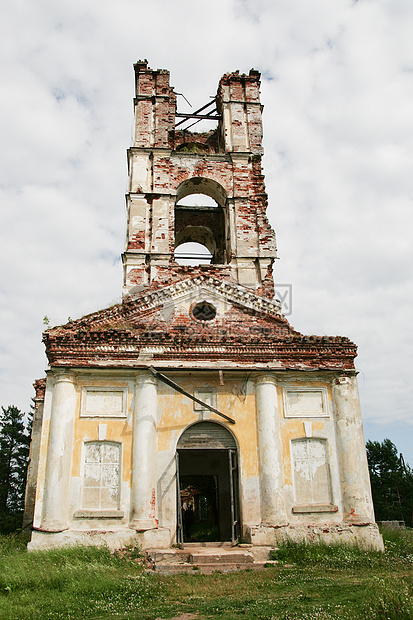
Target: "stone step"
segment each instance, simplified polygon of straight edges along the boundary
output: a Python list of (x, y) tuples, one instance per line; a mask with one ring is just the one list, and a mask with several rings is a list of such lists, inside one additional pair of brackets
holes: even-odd
[(159, 550), (154, 549), (152, 550), (148, 550), (146, 553), (148, 560), (154, 563), (170, 563), (185, 562), (189, 562), (190, 558), (190, 550), (171, 549), (167, 549)]
[(253, 547), (249, 549), (249, 550), (252, 555), (254, 559), (254, 561), (260, 562), (264, 562), (270, 560), (271, 556), (271, 553), (276, 550), (276, 547), (266, 546), (261, 546), (259, 547)]
[[(184, 547), (189, 549), (196, 548), (209, 548), (220, 549), (224, 548), (229, 549), (236, 547), (237, 548), (241, 545), (237, 544), (233, 545), (231, 541), (216, 542), (212, 542), (206, 541), (204, 542), (185, 542)], [(246, 544), (245, 546), (251, 547), (253, 544)]]
[(206, 553), (202, 551), (192, 552), (190, 555), (189, 561), (193, 564), (201, 565), (222, 563), (227, 564), (248, 564), (254, 562), (254, 558), (251, 553), (247, 552), (225, 551), (218, 551), (220, 552)]
[(225, 573), (243, 570), (257, 570), (276, 565), (277, 561), (269, 561), (265, 562), (256, 562), (249, 564), (225, 563), (220, 562), (216, 563), (197, 565), (187, 563), (172, 564), (174, 563), (160, 564), (156, 564), (153, 569), (148, 569), (144, 572), (155, 572), (165, 574), (177, 574), (181, 573), (206, 574), (217, 572)]
[(183, 549), (176, 548), (164, 549), (151, 549), (146, 551), (146, 556), (153, 571), (165, 573), (194, 572), (210, 573), (215, 571), (224, 572), (249, 569), (256, 570), (275, 563), (270, 558), (272, 547), (255, 547), (251, 545), (244, 545), (234, 546), (224, 543), (216, 544), (195, 543), (186, 545)]

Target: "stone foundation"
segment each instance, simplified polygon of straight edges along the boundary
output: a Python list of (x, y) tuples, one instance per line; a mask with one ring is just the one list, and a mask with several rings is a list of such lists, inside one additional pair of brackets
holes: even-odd
[(167, 528), (161, 528), (138, 532), (132, 529), (126, 528), (121, 530), (103, 531), (94, 531), (68, 530), (61, 532), (53, 532), (33, 531), (31, 540), (28, 545), (28, 551), (46, 550), (50, 549), (76, 545), (83, 546), (106, 546), (112, 551), (130, 546), (143, 549), (147, 549), (155, 547), (169, 549), (171, 545), (171, 531)]
[[(361, 525), (347, 524), (335, 525), (306, 525), (296, 526), (288, 525), (275, 527), (266, 525), (247, 527), (244, 538), (255, 547), (268, 546), (273, 547), (289, 541), (300, 543), (333, 545), (341, 543), (355, 545), (364, 550), (371, 550), (384, 551), (384, 544), (378, 528), (376, 524), (365, 524)], [(106, 546), (111, 550), (118, 549), (129, 546), (137, 546), (144, 550), (153, 548), (164, 549), (170, 549), (173, 543), (173, 538), (169, 528), (159, 528), (140, 532), (130, 529), (100, 531), (68, 530), (61, 532), (53, 532), (33, 531), (31, 541), (28, 545), (28, 551), (44, 550), (74, 545), (91, 546)]]
[(343, 523), (332, 525), (289, 525), (278, 527), (263, 525), (247, 528), (246, 539), (254, 545), (279, 545), (289, 541), (300, 543), (333, 545), (342, 543), (346, 544), (355, 545), (362, 549), (371, 550), (384, 551), (384, 544), (378, 528), (375, 523), (356, 525), (354, 524)]

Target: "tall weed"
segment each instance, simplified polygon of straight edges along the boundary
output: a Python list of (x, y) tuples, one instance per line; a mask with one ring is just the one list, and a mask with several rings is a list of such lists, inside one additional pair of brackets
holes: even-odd
[(344, 568), (376, 568), (382, 566), (385, 561), (382, 553), (378, 551), (365, 551), (355, 546), (346, 544), (328, 545), (324, 543), (312, 544), (302, 543), (287, 541), (277, 550), (273, 552), (273, 559), (277, 560), (284, 563), (293, 564), (300, 566), (314, 566), (321, 565), (327, 568), (337, 569)]
[(413, 565), (413, 530), (383, 530), (382, 534), (385, 547), (384, 553), (372, 550), (363, 550), (356, 546), (342, 543), (333, 545), (328, 545), (324, 543), (312, 544), (288, 541), (281, 545), (273, 554), (273, 558), (280, 562), (294, 564), (299, 566), (320, 565), (330, 568), (368, 568), (373, 569), (389, 567), (395, 563), (400, 567), (400, 562)]
[(366, 609), (366, 617), (375, 620), (408, 620), (413, 619), (413, 583), (400, 583), (400, 580), (392, 577), (386, 578), (375, 578), (376, 584), (374, 597)]
[(18, 552), (26, 553), (27, 549), (27, 544), (30, 540), (30, 536), (26, 533), (18, 532), (20, 533), (12, 533), (5, 535), (0, 535), (0, 558)]
[(408, 528), (404, 529), (399, 529), (381, 528), (381, 534), (382, 534), (385, 546), (385, 555), (398, 561), (401, 560), (413, 564), (413, 529)]

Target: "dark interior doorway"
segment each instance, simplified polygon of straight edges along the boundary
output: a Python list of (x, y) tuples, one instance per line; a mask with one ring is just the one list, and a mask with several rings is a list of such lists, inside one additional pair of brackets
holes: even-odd
[(215, 541), (220, 540), (218, 476), (212, 475), (187, 475), (181, 476), (180, 485), (181, 489), (180, 491), (183, 521), (183, 534), (184, 542), (198, 542)]
[(240, 532), (239, 507), (237, 446), (233, 435), (224, 424), (204, 420), (191, 425), (185, 429), (178, 441), (176, 457), (177, 501), (177, 543), (181, 545), (186, 542), (220, 542), (231, 541), (235, 544)]
[(182, 542), (213, 542), (234, 541), (238, 534), (239, 525), (238, 514), (238, 482), (235, 451), (230, 450), (200, 449), (183, 449), (178, 451), (179, 465), (179, 484), (180, 492), (179, 496), (182, 526)]

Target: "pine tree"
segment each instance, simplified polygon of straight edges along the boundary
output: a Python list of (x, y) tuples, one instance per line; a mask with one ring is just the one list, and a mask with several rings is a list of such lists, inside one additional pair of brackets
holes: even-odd
[(384, 439), (381, 443), (377, 441), (367, 441), (366, 445), (375, 514), (377, 521), (398, 520), (404, 520), (409, 527), (413, 527), (413, 473), (411, 468), (405, 464), (394, 443), (389, 439)]
[(30, 446), (30, 437), (26, 430), (24, 422), (24, 415), (16, 406), (10, 406), (6, 408), (1, 407), (0, 422), (0, 531), (6, 532), (18, 528), (21, 524), (24, 505), (25, 488)]

